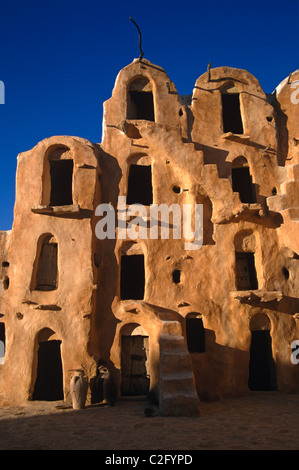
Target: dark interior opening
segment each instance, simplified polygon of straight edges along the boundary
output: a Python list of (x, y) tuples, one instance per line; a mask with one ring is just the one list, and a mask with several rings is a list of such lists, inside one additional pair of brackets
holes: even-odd
[(141, 165), (131, 164), (129, 169), (128, 186), (127, 200), (127, 204), (133, 204), (137, 203), (142, 204), (146, 206), (152, 204), (153, 200), (152, 191), (152, 178), (151, 165)]
[(202, 319), (200, 318), (186, 317), (186, 334), (188, 350), (190, 352), (195, 352), (200, 353), (205, 352), (205, 331)]
[(243, 125), (241, 116), (239, 94), (237, 93), (224, 93), (220, 96), (222, 96), (222, 107), (223, 125), (223, 129), (224, 133), (229, 132), (236, 134), (243, 134)]
[(173, 188), (172, 188), (174, 193), (178, 194), (181, 193), (181, 188), (178, 186), (173, 186)]
[(256, 201), (254, 187), (252, 183), (252, 178), (250, 174), (249, 167), (242, 167), (238, 168), (232, 168), (232, 187), (234, 192), (238, 192), (241, 202), (246, 203), (255, 203)]
[(69, 205), (73, 204), (72, 193), (72, 186), (73, 164), (73, 160), (69, 159), (62, 160), (49, 160), (50, 166), (51, 187), (50, 200), (50, 206), (54, 206)]
[(153, 96), (152, 92), (148, 91), (148, 92), (132, 90), (128, 94), (128, 102), (127, 119), (135, 119), (139, 120), (139, 119), (151, 121), (155, 121), (154, 112), (154, 107)]
[(140, 254), (141, 255), (125, 255), (121, 257), (121, 269), (120, 292), (121, 298), (122, 300), (129, 299), (142, 300), (144, 297), (145, 275), (144, 266), (144, 255)]
[(250, 390), (254, 391), (270, 391), (277, 390), (275, 364), (272, 355), (271, 336), (269, 330), (259, 330), (255, 331), (252, 331), (250, 352), (249, 373), (249, 378), (248, 385)]
[(33, 396), (33, 400), (37, 400), (52, 401), (61, 400), (64, 398), (63, 389), (63, 377), (61, 356), (60, 347), (61, 341), (57, 340), (51, 340), (39, 343), (38, 355), (37, 376)]
[(5, 325), (2, 321), (0, 324), (0, 364), (2, 364), (4, 363), (5, 351), (5, 345), (6, 341), (5, 336)]
[(286, 280), (288, 280), (290, 275), (289, 270), (285, 267), (283, 267), (282, 270), (282, 272)]
[(3, 280), (3, 286), (6, 291), (9, 287), (10, 281), (9, 282), (9, 277), (7, 276), (5, 276)]
[(180, 283), (181, 279), (181, 271), (177, 269), (175, 270), (174, 270), (172, 274), (173, 282), (177, 284)]
[(150, 379), (148, 368), (148, 364), (149, 340), (148, 336), (136, 335), (131, 336), (121, 336), (121, 396), (140, 396), (147, 395), (149, 391)]
[(43, 242), (38, 262), (38, 266), (37, 273), (36, 277), (35, 290), (45, 291), (49, 291), (57, 289), (57, 279), (58, 275), (57, 258), (58, 247), (57, 243), (50, 243), (50, 238), (52, 237), (47, 237)]
[(237, 290), (247, 290), (249, 289), (254, 290), (258, 289), (258, 284), (254, 258), (254, 253), (246, 252), (235, 252), (236, 262), (236, 284)]

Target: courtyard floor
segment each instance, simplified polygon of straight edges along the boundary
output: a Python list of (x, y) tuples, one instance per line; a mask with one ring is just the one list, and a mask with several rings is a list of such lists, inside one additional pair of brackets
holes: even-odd
[(91, 405), (82, 410), (74, 410), (70, 407), (64, 406), (62, 402), (29, 402), (24, 406), (0, 407), (0, 450), (100, 450), (104, 451), (127, 450), (133, 451), (144, 450), (183, 450), (299, 450), (299, 395), (284, 395), (277, 392), (254, 392), (247, 396), (212, 402), (200, 402), (200, 417), (164, 417), (160, 416), (146, 417), (144, 411), (148, 401), (139, 398), (119, 400), (114, 407)]

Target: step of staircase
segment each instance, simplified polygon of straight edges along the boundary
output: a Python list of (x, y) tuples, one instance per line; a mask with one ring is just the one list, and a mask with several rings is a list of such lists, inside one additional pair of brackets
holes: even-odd
[(191, 359), (183, 336), (167, 334), (163, 334), (160, 339), (160, 370), (159, 393), (159, 401), (161, 414), (165, 416), (197, 416), (199, 413), (199, 399), (196, 391), (192, 367)]

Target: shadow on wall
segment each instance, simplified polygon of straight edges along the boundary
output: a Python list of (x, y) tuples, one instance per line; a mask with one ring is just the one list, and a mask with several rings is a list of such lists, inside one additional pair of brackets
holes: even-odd
[(287, 126), (287, 122), (288, 118), (281, 108), (280, 104), (276, 98), (276, 89), (271, 98), (271, 103), (274, 108), (275, 112), (275, 122), (277, 138), (277, 160), (279, 166), (284, 166), (288, 155), (289, 147), (289, 135)]
[[(112, 303), (118, 288), (118, 274), (119, 268), (115, 253), (115, 249), (116, 239), (97, 240), (96, 245), (95, 263), (98, 270), (97, 282), (100, 287), (97, 291), (95, 313), (92, 322), (92, 335), (89, 347), (90, 354), (98, 358), (107, 359), (110, 355), (110, 350), (114, 340), (117, 325), (119, 321), (115, 317), (112, 311)], [(99, 153), (99, 165), (102, 171), (100, 179), (101, 197), (100, 203), (111, 203), (116, 209), (119, 192), (119, 184), (122, 173), (116, 158), (106, 153), (98, 145)], [(107, 361), (107, 365), (110, 371), (114, 374), (114, 365)]]
[(205, 329), (205, 352), (201, 353), (191, 353), (192, 362), (194, 373), (197, 392), (201, 400), (206, 401), (218, 400), (229, 396), (233, 396), (237, 388), (240, 394), (248, 394), (249, 353), (235, 348), (221, 345), (216, 342), (216, 336), (214, 330)]

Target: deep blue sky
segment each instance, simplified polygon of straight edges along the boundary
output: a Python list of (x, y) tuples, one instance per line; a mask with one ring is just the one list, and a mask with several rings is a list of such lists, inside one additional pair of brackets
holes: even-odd
[(101, 142), (102, 103), (110, 97), (117, 73), (139, 55), (137, 30), (128, 18), (132, 16), (141, 28), (145, 58), (165, 69), (180, 94), (191, 94), (196, 80), (205, 71), (209, 62), (215, 67), (224, 65), (246, 69), (257, 78), (266, 93), (272, 93), (278, 84), (291, 72), (299, 68), (298, 61), (299, 0), (206, 1), (196, 0), (121, 0), (0, 0), (0, 44), (1, 56), (0, 79), (5, 83), (5, 104), (0, 106), (0, 230), (9, 230), (12, 224), (15, 193), (15, 172), (18, 153), (31, 149), (42, 139), (54, 135), (70, 135), (84, 137), (93, 142)]

